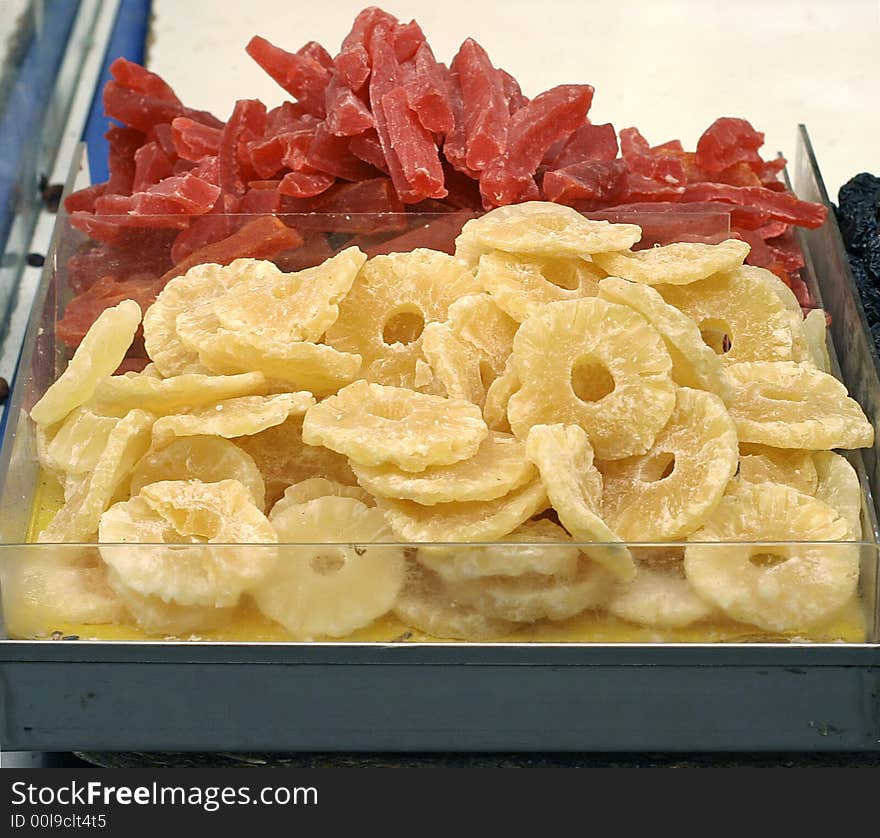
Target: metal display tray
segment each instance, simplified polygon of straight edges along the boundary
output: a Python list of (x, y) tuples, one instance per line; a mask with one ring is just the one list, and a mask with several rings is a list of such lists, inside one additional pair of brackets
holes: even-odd
[[(862, 575), (862, 594), (868, 613), (868, 643), (599, 644), (102, 642), (0, 640), (0, 746), (13, 750), (180, 751), (880, 751), (880, 593), (877, 570), (877, 525), (873, 501), (880, 487), (877, 447), (854, 459), (865, 487), (866, 551), (873, 555)], [(832, 316), (831, 341), (839, 349), (840, 374), (875, 424), (880, 398), (876, 349), (871, 345), (832, 213), (823, 228), (802, 234), (811, 289)], [(795, 169), (797, 191), (803, 198), (828, 202), (806, 133), (802, 128)], [(9, 423), (16, 422), (24, 383), (18, 380)], [(40, 329), (34, 322), (28, 340), (36, 342)], [(16, 474), (12, 463), (5, 492)]]

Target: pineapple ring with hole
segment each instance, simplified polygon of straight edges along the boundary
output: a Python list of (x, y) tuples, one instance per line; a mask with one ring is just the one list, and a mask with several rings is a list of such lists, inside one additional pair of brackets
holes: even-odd
[(198, 480), (204, 483), (212, 483), (227, 479), (237, 480), (248, 489), (254, 502), (261, 510), (265, 508), (265, 488), (262, 476), (252, 457), (229, 440), (216, 436), (196, 435), (177, 439), (165, 447), (148, 451), (134, 466), (129, 485), (129, 496), (137, 496), (143, 487), (152, 483), (170, 480)]
[[(530, 430), (526, 444), (527, 457), (537, 466), (551, 503), (563, 525), (576, 541), (610, 543), (621, 541), (620, 537), (608, 527), (599, 514), (603, 489), (602, 476), (593, 463), (593, 452), (586, 434), (578, 425), (536, 425)], [(635, 566), (628, 548), (612, 546), (581, 548), (589, 557), (602, 564), (618, 578), (627, 581), (635, 574)]]
[(658, 331), (630, 308), (594, 298), (549, 304), (520, 327), (514, 342), (513, 361), (522, 386), (509, 400), (507, 414), (514, 434), (523, 439), (533, 425), (563, 423), (580, 425), (586, 431), (597, 456), (603, 459), (616, 459), (647, 452), (668, 420), (675, 406), (675, 386), (671, 378), (672, 360)]
[(377, 506), (382, 510), (395, 535), (402, 541), (413, 542), (442, 543), (447, 542), (462, 543), (494, 541), (505, 537), (530, 518), (547, 508), (547, 494), (541, 481), (537, 478), (500, 498), (489, 501), (454, 502), (425, 506), (413, 501), (376, 497)]
[[(713, 275), (706, 279), (683, 286), (659, 285), (657, 289), (666, 301), (695, 321), (705, 341), (720, 357), (724, 364), (753, 361), (792, 361), (796, 347), (796, 338), (791, 314), (782, 298), (762, 275), (757, 276), (750, 271), (740, 268)], [(784, 284), (774, 277), (779, 284)]]
[(512, 395), (519, 390), (521, 384), (513, 362), (509, 360), (502, 375), (495, 379), (487, 389), (483, 409), (484, 419), (490, 430), (507, 433), (511, 432), (507, 411), (509, 401)]
[(698, 595), (679, 568), (658, 568), (639, 565), (635, 578), (619, 588), (606, 607), (609, 613), (628, 622), (655, 628), (681, 628), (713, 616), (718, 610)]
[(145, 486), (137, 496), (114, 505), (102, 515), (98, 533), (102, 558), (115, 572), (121, 583), (136, 593), (179, 604), (222, 608), (236, 605), (242, 593), (262, 581), (275, 565), (278, 555), (276, 530), (258, 507), (246, 487), (236, 480), (224, 480), (213, 483), (187, 480), (157, 482)]
[(874, 430), (857, 402), (848, 397), (846, 387), (832, 375), (791, 362), (749, 362), (732, 365), (726, 370), (734, 395), (728, 407), (741, 442), (756, 443), (783, 449), (826, 450), (837, 448), (851, 449), (870, 446), (874, 439)]
[(604, 463), (600, 469), (604, 478), (602, 512), (610, 527), (625, 540), (650, 542), (680, 539), (700, 527), (720, 500), (737, 468), (739, 457), (736, 429), (721, 399), (715, 394), (681, 387), (676, 394), (676, 405), (668, 424), (656, 437), (653, 447), (643, 455)]
[(141, 309), (134, 300), (124, 300), (114, 307), (104, 310), (90, 327), (64, 371), (51, 385), (30, 411), (31, 418), (38, 425), (45, 428), (62, 420), (73, 410), (88, 401), (101, 381), (112, 374), (123, 360), (133, 340), (136, 331), (141, 322)]
[(814, 496), (838, 511), (845, 518), (855, 541), (862, 538), (862, 509), (863, 495), (858, 475), (853, 467), (847, 459), (833, 452), (821, 451), (813, 454), (818, 480)]
[(481, 381), (487, 389), (496, 378), (503, 374), (513, 347), (513, 341), (520, 324), (504, 312), (487, 293), (466, 295), (454, 302), (447, 312), (448, 322), (453, 332), (461, 339), (475, 348), (479, 354)]
[(772, 482), (788, 485), (803, 493), (815, 496), (818, 483), (817, 471), (812, 452), (792, 449), (781, 449), (749, 443), (741, 443), (739, 447), (740, 451), (740, 463), (738, 476), (741, 481), (752, 483)]
[[(370, 623), (390, 610), (403, 584), (405, 569), (404, 549), (386, 543), (394, 540), (381, 512), (352, 498), (324, 496), (301, 504), (284, 505), (277, 513), (273, 510), (272, 521), (280, 540), (288, 545), (312, 544), (308, 546), (283, 546), (280, 560), (273, 571), (251, 592), (256, 604), (265, 615), (284, 626), (296, 639), (311, 640), (321, 636), (342, 637)], [(374, 542), (386, 542), (381, 546), (364, 546)]]
[(649, 286), (661, 284), (683, 285), (704, 279), (720, 272), (734, 269), (742, 265), (751, 248), (745, 241), (730, 239), (717, 244), (678, 242), (634, 252), (630, 251), (598, 253), (593, 255), (593, 261), (609, 275)]
[(543, 201), (532, 201), (498, 208), (466, 223), (455, 243), (458, 258), (475, 267), (483, 254), (496, 250), (517, 254), (540, 256), (588, 257), (596, 253), (625, 250), (641, 239), (642, 229), (635, 225), (589, 220), (570, 207)]
[(577, 573), (579, 561), (579, 549), (571, 543), (571, 538), (562, 527), (547, 518), (527, 521), (497, 543), (485, 545), (427, 546), (418, 548), (416, 558), (420, 563), (439, 575), (444, 581), (452, 583), (478, 579), (488, 576), (519, 576), (525, 574), (557, 576), (571, 578)]
[(362, 377), (369, 381), (386, 385), (412, 388), (416, 386), (416, 362), (422, 359), (422, 331), (429, 322), (445, 322), (450, 305), (461, 297), (481, 290), (471, 269), (447, 254), (420, 248), (411, 252), (377, 256), (366, 262), (345, 299), (340, 302), (338, 320), (326, 331), (325, 342), (339, 352), (360, 355), (363, 360)]
[[(858, 546), (851, 544), (803, 543), (844, 541), (853, 538), (847, 521), (829, 505), (787, 486), (769, 483), (757, 484), (741, 483), (735, 491), (725, 496), (703, 528), (691, 535), (685, 553), (684, 565), (687, 578), (701, 597), (715, 604), (733, 619), (776, 632), (802, 631), (830, 617), (850, 600), (857, 588), (860, 556)], [(730, 544), (735, 541), (754, 542), (750, 544)]]
[(820, 370), (827, 373), (831, 373), (831, 363), (827, 344), (826, 331), (827, 327), (825, 311), (819, 309), (812, 309), (802, 321), (802, 327), (807, 345), (808, 354), (814, 365)]
[(303, 504), (313, 500), (328, 497), (342, 497), (355, 499), (367, 506), (376, 506), (373, 496), (359, 486), (353, 485), (345, 485), (323, 477), (312, 477), (293, 484), (286, 488), (282, 497), (273, 505), (269, 514), (270, 521), (274, 522), (275, 517), (281, 515), (288, 507)]
[(540, 310), (547, 303), (595, 297), (598, 291), (598, 282), (605, 275), (593, 265), (581, 259), (555, 256), (535, 257), (522, 257), (499, 251), (494, 251), (481, 257), (476, 278), (499, 308), (518, 324)]
[(629, 306), (643, 316), (660, 334), (672, 359), (672, 378), (680, 386), (706, 390), (719, 396), (726, 401), (730, 398), (730, 388), (725, 378), (723, 366), (717, 354), (705, 344), (695, 322), (676, 308), (666, 303), (661, 295), (651, 287), (634, 283), (611, 276), (599, 282), (599, 297), (613, 303)]
[(516, 624), (486, 615), (471, 607), (454, 600), (440, 577), (414, 561), (407, 566), (405, 582), (392, 608), (396, 617), (408, 626), (433, 638), (444, 638), (477, 641), (494, 639), (509, 634), (517, 628)]
[(392, 465), (368, 466), (352, 463), (352, 468), (360, 484), (374, 495), (395, 499), (410, 500), (428, 506), (452, 502), (489, 501), (501, 497), (531, 481), (536, 476), (535, 467), (525, 458), (525, 444), (509, 435), (495, 432), (489, 434), (472, 457), (447, 466), (432, 466), (419, 473), (406, 472)]
[(407, 471), (422, 471), (430, 466), (450, 465), (473, 456), (489, 433), (478, 407), (462, 400), (450, 399), (419, 393), (408, 389), (381, 385), (359, 380), (308, 409), (303, 426), (303, 441), (311, 445), (323, 445), (363, 465), (371, 466), (392, 463)]

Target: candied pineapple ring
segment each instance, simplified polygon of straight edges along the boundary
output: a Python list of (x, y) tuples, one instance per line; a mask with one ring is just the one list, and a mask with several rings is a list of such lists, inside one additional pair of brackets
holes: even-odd
[(577, 258), (545, 257), (521, 257), (495, 250), (481, 257), (476, 279), (501, 309), (515, 322), (521, 323), (548, 303), (596, 296), (598, 289), (598, 281), (605, 275), (589, 263)]
[[(613, 543), (622, 539), (605, 524), (599, 514), (603, 489), (601, 475), (593, 463), (593, 452), (586, 434), (577, 425), (536, 425), (530, 430), (526, 445), (527, 456), (538, 468), (552, 505), (558, 514), (560, 521), (576, 541)], [(583, 548), (585, 553), (608, 568), (615, 576), (625, 581), (633, 577), (635, 568), (631, 554), (626, 547), (608, 547)]]
[(487, 425), (491, 430), (508, 433), (511, 431), (507, 414), (507, 410), (510, 398), (521, 386), (514, 364), (509, 360), (502, 375), (495, 379), (487, 390), (483, 407), (483, 415)]
[(138, 495), (143, 487), (149, 484), (162, 481), (199, 480), (205, 483), (218, 482), (225, 479), (234, 479), (243, 484), (249, 491), (255, 504), (262, 510), (265, 506), (265, 489), (263, 479), (255, 462), (250, 456), (229, 440), (216, 436), (198, 435), (180, 438), (162, 449), (148, 451), (134, 467), (129, 486), (129, 495)]
[(854, 539), (860, 539), (862, 535), (862, 524), (861, 519), (863, 495), (858, 475), (853, 467), (846, 458), (832, 452), (822, 451), (813, 455), (818, 481), (815, 491), (815, 497), (838, 511), (847, 522)]
[(311, 445), (322, 445), (347, 456), (354, 462), (369, 466), (393, 463), (407, 471), (421, 471), (431, 465), (449, 465), (474, 455), (489, 432), (477, 407), (464, 401), (423, 394), (402, 388), (386, 386), (359, 380), (309, 409), (303, 425), (303, 441)]
[[(258, 544), (274, 545), (278, 539), (274, 528), (254, 503), (249, 491), (235, 479), (213, 483), (189, 481), (164, 481), (146, 485), (136, 497), (114, 505), (101, 516), (99, 531), (100, 552), (104, 560), (115, 572), (121, 583), (136, 593), (183, 605), (222, 607), (234, 606), (244, 591), (258, 583), (269, 573), (277, 560), (277, 547), (253, 547)], [(140, 544), (135, 549), (115, 545)]]
[(630, 251), (601, 253), (594, 254), (593, 261), (608, 274), (648, 286), (660, 284), (683, 285), (704, 279), (716, 273), (733, 269), (741, 265), (751, 249), (746, 242), (730, 239), (716, 245), (697, 243), (679, 242), (635, 252)]
[(282, 497), (273, 505), (269, 516), (271, 520), (281, 514), (285, 507), (307, 503), (312, 500), (328, 497), (342, 497), (355, 499), (367, 506), (376, 506), (373, 496), (359, 486), (353, 485), (346, 485), (321, 477), (314, 477), (292, 484), (286, 488)]
[(809, 357), (813, 364), (820, 370), (827, 373), (831, 373), (831, 363), (828, 349), (826, 333), (827, 326), (825, 312), (820, 309), (812, 309), (802, 321), (802, 327)]
[[(424, 329), (421, 336), (423, 353), (430, 366), (432, 377), (442, 388), (443, 394), (450, 398), (461, 399), (480, 406), (485, 402), (485, 387), (481, 374), (480, 355), (477, 349), (457, 336), (447, 323), (429, 323)], [(425, 387), (427, 383), (419, 385)]]
[(608, 611), (619, 618), (642, 625), (661, 628), (672, 628), (683, 627), (710, 617), (716, 612), (715, 607), (698, 595), (691, 584), (677, 568), (657, 568), (639, 564), (635, 579), (620, 587), (608, 604)]
[(871, 446), (875, 433), (857, 402), (848, 397), (846, 387), (831, 375), (790, 362), (751, 362), (732, 365), (725, 370), (733, 390), (729, 411), (735, 422), (740, 441), (787, 449), (828, 450), (835, 448), (850, 449)]
[(495, 544), (482, 545), (430, 546), (418, 547), (417, 560), (448, 582), (470, 581), (488, 576), (519, 576), (524, 574), (561, 576), (571, 578), (578, 570), (579, 551), (566, 531), (549, 519), (539, 519), (526, 522)]
[(474, 347), (479, 352), (481, 380), (488, 388), (494, 380), (503, 373), (512, 350), (514, 338), (520, 324), (504, 312), (488, 294), (471, 294), (460, 298), (450, 306), (447, 314), (449, 326), (457, 336)]
[(411, 252), (374, 257), (364, 265), (347, 296), (339, 305), (339, 319), (326, 332), (325, 342), (340, 352), (359, 355), (363, 358), (362, 376), (368, 381), (400, 387), (416, 387), (416, 362), (422, 360), (421, 335), (426, 323), (446, 321), (449, 306), (462, 296), (480, 291), (472, 270), (446, 253), (417, 248)]
[(525, 458), (525, 444), (509, 435), (495, 432), (488, 435), (473, 457), (447, 466), (432, 466), (419, 473), (406, 472), (392, 465), (366, 466), (352, 463), (352, 468), (361, 485), (375, 495), (397, 499), (411, 500), (424, 505), (431, 505), (456, 501), (483, 501), (494, 500), (527, 483), (535, 477), (535, 467)]
[(713, 392), (726, 401), (730, 398), (730, 389), (724, 375), (723, 366), (717, 354), (705, 344), (695, 322), (676, 308), (666, 303), (661, 295), (652, 288), (614, 277), (607, 277), (599, 282), (599, 297), (613, 303), (629, 306), (643, 316), (661, 335), (672, 360), (672, 378), (679, 385)]
[(104, 310), (91, 326), (63, 372), (30, 411), (30, 416), (37, 425), (45, 428), (62, 420), (73, 410), (89, 400), (101, 380), (111, 375), (123, 360), (131, 344), (141, 320), (141, 309), (134, 300), (124, 300), (116, 306)]
[(788, 485), (806, 494), (815, 495), (818, 482), (817, 470), (811, 452), (792, 449), (782, 449), (742, 442), (740, 446), (740, 464), (738, 476), (741, 481), (752, 483), (772, 482)]
[(509, 399), (507, 414), (514, 434), (523, 439), (534, 424), (575, 423), (585, 428), (597, 457), (615, 459), (646, 452), (670, 417), (675, 403), (675, 388), (671, 378), (672, 361), (659, 333), (631, 308), (592, 298), (549, 304), (526, 321), (517, 332), (512, 358), (522, 387)]
[(38, 457), (41, 465), (56, 474), (62, 472), (71, 475), (81, 475), (93, 470), (108, 441), (109, 436), (118, 423), (118, 418), (99, 414), (86, 407), (79, 407), (72, 411), (53, 435), (48, 436), (44, 429), (38, 429), (38, 439), (43, 436), (43, 443), (37, 445)]
[[(793, 359), (796, 343), (792, 319), (785, 303), (764, 276), (739, 268), (712, 276), (685, 286), (663, 285), (656, 288), (668, 303), (679, 309), (696, 322), (705, 342), (717, 353), (725, 364), (750, 361), (789, 361)], [(784, 287), (782, 281), (771, 275), (773, 280)]]
[(761, 545), (693, 543), (686, 548), (684, 564), (687, 577), (700, 596), (718, 606), (731, 618), (756, 625), (768, 631), (792, 631), (805, 629), (831, 616), (855, 594), (859, 572), (859, 549), (851, 544), (781, 543), (790, 541), (815, 542), (845, 541), (852, 538), (847, 521), (827, 504), (780, 484), (744, 484), (735, 492), (725, 496), (703, 528), (688, 537), (691, 542), (724, 542), (739, 541), (766, 542)]
[(625, 250), (641, 239), (641, 228), (635, 225), (588, 220), (575, 210), (564, 205), (538, 201), (531, 201), (497, 208), (482, 216), (467, 222), (456, 240), (456, 256), (475, 268), (483, 254), (496, 250), (517, 254), (544, 256), (588, 257), (596, 253)]
[(404, 581), (405, 564), (403, 548), (389, 545), (370, 547), (361, 546), (374, 542), (392, 542), (393, 537), (380, 511), (349, 497), (323, 497), (300, 504), (286, 504), (273, 510), (271, 520), (281, 541), (293, 544), (312, 543), (309, 547), (283, 546), (276, 567), (251, 594), (262, 612), (282, 625), (297, 639), (309, 640), (320, 636), (341, 637), (368, 624), (391, 609)]
[(739, 457), (736, 429), (721, 399), (710, 393), (681, 387), (676, 394), (676, 405), (668, 424), (657, 436), (653, 446), (646, 454), (605, 463), (601, 469), (604, 477), (603, 513), (610, 526), (626, 541), (661, 541), (679, 539), (700, 527), (724, 493), (728, 483), (736, 471)]

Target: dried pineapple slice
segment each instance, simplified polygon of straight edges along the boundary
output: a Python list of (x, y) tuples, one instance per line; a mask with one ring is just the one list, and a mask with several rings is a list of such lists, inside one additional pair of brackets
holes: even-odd
[[(259, 583), (271, 571), (277, 559), (277, 547), (256, 545), (274, 545), (278, 540), (274, 527), (256, 506), (247, 488), (236, 480), (224, 480), (214, 483), (189, 480), (160, 482), (146, 485), (137, 497), (114, 505), (101, 516), (99, 531), (100, 551), (104, 560), (116, 573), (121, 583), (136, 593), (183, 605), (223, 608), (235, 605), (244, 591)], [(139, 544), (136, 548), (117, 546)]]
[(377, 497), (376, 501), (396, 536), (402, 541), (415, 542), (451, 542), (494, 541), (505, 537), (527, 520), (547, 508), (547, 494), (540, 480), (536, 479), (502, 497), (489, 501), (455, 502), (425, 506), (412, 501)]
[(630, 225), (588, 220), (575, 210), (566, 206), (549, 202), (533, 201), (498, 208), (480, 217), (467, 222), (456, 240), (456, 257), (475, 267), (483, 254), (496, 250), (517, 254), (548, 256), (588, 257), (593, 254), (627, 249), (641, 239), (641, 227)]
[(283, 495), (273, 506), (269, 515), (271, 522), (289, 507), (306, 503), (310, 501), (328, 497), (341, 497), (355, 499), (367, 506), (375, 506), (374, 497), (359, 486), (346, 485), (321, 477), (313, 477), (288, 486), (285, 490)]
[(91, 326), (63, 372), (30, 411), (30, 416), (37, 425), (48, 427), (65, 418), (70, 412), (90, 399), (100, 381), (113, 373), (123, 360), (131, 344), (141, 320), (141, 309), (134, 300), (124, 300), (114, 307), (105, 309)]
[(484, 420), (490, 430), (507, 433), (511, 432), (510, 425), (507, 414), (508, 403), (512, 395), (519, 390), (521, 383), (514, 364), (509, 360), (502, 375), (495, 379), (487, 389), (483, 409)]
[(656, 568), (639, 564), (635, 578), (631, 582), (621, 585), (607, 605), (608, 612), (628, 622), (656, 628), (680, 628), (706, 619), (716, 614), (716, 608), (697, 594), (690, 582), (686, 579), (680, 568)]
[(263, 396), (246, 396), (222, 401), (212, 406), (198, 409), (187, 413), (165, 416), (156, 421), (153, 430), (154, 445), (158, 448), (170, 443), (176, 437), (200, 435), (234, 438), (257, 433), (283, 422), (290, 416), (303, 414), (316, 402), (309, 392), (297, 392)]
[[(755, 484), (741, 483), (736, 491), (724, 497), (704, 527), (688, 538), (693, 542), (765, 542), (761, 544), (692, 543), (686, 547), (684, 563), (687, 578), (701, 597), (715, 604), (733, 619), (752, 624), (769, 631), (792, 631), (803, 630), (830, 617), (852, 597), (856, 590), (859, 572), (859, 549), (852, 544), (804, 543), (838, 541), (852, 538), (847, 521), (829, 505), (781, 484)], [(802, 543), (784, 543), (795, 539)]]
[(699, 528), (720, 500), (737, 469), (739, 456), (736, 429), (721, 399), (711, 393), (681, 387), (676, 393), (676, 405), (668, 424), (656, 437), (653, 447), (644, 455), (604, 463), (601, 469), (604, 479), (602, 514), (612, 529), (627, 541), (661, 541), (678, 539)]
[(593, 255), (593, 261), (608, 274), (648, 286), (661, 284), (684, 285), (707, 278), (716, 273), (734, 269), (742, 265), (751, 248), (746, 242), (730, 239), (717, 244), (678, 242), (634, 252), (630, 251), (598, 253)]
[[(39, 458), (42, 465), (51, 471), (77, 475), (84, 474), (93, 470), (108, 441), (109, 437), (119, 420), (115, 417), (102, 415), (86, 407), (79, 407), (71, 412), (53, 435), (38, 446)], [(38, 427), (38, 434), (43, 430)]]
[(846, 387), (831, 375), (791, 362), (750, 362), (732, 365), (725, 370), (734, 392), (729, 407), (741, 442), (759, 443), (773, 447), (812, 450), (849, 449), (871, 446), (875, 432), (856, 401), (848, 397)]
[(127, 482), (134, 465), (147, 452), (155, 416), (144, 411), (134, 410), (118, 421), (108, 437), (107, 441), (90, 474), (79, 482), (70, 497), (39, 536), (39, 542), (79, 542), (91, 540), (97, 531), (101, 515), (115, 500)]
[(862, 503), (863, 497), (859, 478), (855, 470), (846, 458), (832, 452), (823, 451), (812, 454), (818, 478), (818, 484), (815, 490), (815, 497), (837, 510), (846, 521), (854, 540), (862, 539)]
[(318, 396), (330, 395), (355, 380), (361, 367), (361, 357), (340, 352), (327, 345), (306, 342), (273, 343), (257, 335), (239, 333), (218, 329), (215, 333), (201, 336), (192, 344), (198, 351), (200, 361), (207, 369), (226, 374), (255, 370), (294, 389), (306, 390)]
[(235, 479), (247, 488), (255, 504), (261, 509), (265, 509), (265, 489), (263, 479), (257, 466), (252, 457), (227, 439), (216, 436), (195, 435), (178, 439), (166, 447), (149, 451), (135, 466), (130, 480), (129, 491), (131, 496), (138, 495), (143, 487), (152, 483), (170, 480), (198, 480), (208, 484), (226, 479)]
[(453, 303), (449, 308), (447, 315), (450, 327), (457, 336), (474, 347), (479, 352), (481, 379), (485, 387), (489, 387), (496, 378), (504, 373), (508, 359), (512, 353), (513, 341), (520, 324), (504, 312), (487, 293), (466, 295)]
[(303, 416), (293, 416), (284, 422), (259, 433), (238, 438), (235, 443), (254, 459), (263, 477), (266, 488), (266, 499), (268, 508), (272, 507), (283, 494), (286, 488), (309, 478), (321, 477), (346, 485), (356, 485), (356, 479), (346, 458), (322, 446), (306, 445), (302, 439)]
[(493, 301), (515, 322), (520, 323), (540, 310), (547, 303), (595, 297), (598, 291), (598, 281), (605, 275), (591, 264), (580, 259), (555, 257), (522, 257), (495, 250), (481, 257), (476, 279), (488, 293)]
[(129, 373), (104, 379), (98, 386), (88, 406), (92, 411), (109, 416), (123, 416), (130, 410), (137, 408), (149, 411), (160, 416), (215, 404), (221, 400), (243, 396), (267, 394), (269, 388), (265, 377), (259, 372), (247, 372), (239, 375), (218, 375), (187, 374), (161, 379), (139, 373)]
[(818, 369), (827, 373), (831, 373), (831, 363), (827, 344), (826, 331), (826, 313), (820, 309), (812, 309), (802, 321), (802, 327), (806, 343), (809, 358)]
[(629, 306), (643, 316), (661, 335), (672, 360), (672, 378), (678, 385), (709, 391), (727, 401), (730, 397), (730, 389), (725, 377), (722, 363), (714, 351), (705, 344), (695, 322), (676, 308), (666, 303), (661, 295), (652, 288), (615, 277), (607, 277), (599, 282), (599, 297), (613, 303)]
[(811, 452), (791, 449), (780, 449), (767, 446), (748, 443), (741, 443), (740, 448), (740, 463), (738, 476), (741, 481), (752, 483), (772, 482), (788, 485), (805, 494), (815, 495), (818, 482), (817, 470)]
[(516, 624), (488, 616), (471, 607), (453, 600), (446, 586), (438, 576), (416, 563), (411, 563), (407, 568), (405, 583), (394, 604), (392, 610), (403, 623), (432, 637), (477, 641), (497, 638), (510, 633), (516, 629)]
[(403, 548), (390, 545), (367, 547), (363, 545), (394, 540), (381, 512), (350, 497), (323, 497), (300, 504), (285, 505), (277, 514), (273, 509), (272, 521), (281, 541), (292, 544), (313, 543), (311, 547), (284, 547), (276, 569), (251, 593), (263, 614), (284, 626), (296, 639), (311, 640), (321, 636), (342, 637), (368, 624), (390, 610), (404, 582), (405, 562)]
[(419, 473), (406, 472), (390, 464), (367, 466), (352, 463), (352, 468), (360, 484), (372, 494), (395, 499), (411, 500), (423, 505), (434, 505), (440, 503), (495, 500), (533, 480), (536, 475), (534, 466), (525, 458), (525, 444), (508, 434), (490, 433), (472, 457), (447, 466), (432, 466)]
[[(599, 514), (603, 489), (601, 475), (593, 463), (593, 452), (586, 434), (578, 425), (536, 425), (530, 430), (526, 444), (526, 455), (537, 466), (551, 503), (559, 516), (559, 520), (576, 541), (609, 543), (621, 541), (620, 537), (607, 526)], [(617, 577), (625, 581), (632, 578), (636, 569), (631, 554), (625, 546), (615, 547), (608, 546), (583, 549), (589, 557), (602, 564)]]
[(349, 247), (317, 266), (294, 273), (284, 273), (277, 269), (274, 274), (258, 276), (244, 281), (212, 303), (213, 312), (222, 327), (230, 331), (254, 334), (271, 343), (285, 344), (300, 341), (318, 341), (339, 316), (339, 302), (345, 298), (367, 258), (357, 247)]
[(477, 407), (464, 401), (422, 394), (402, 388), (386, 386), (359, 380), (309, 409), (303, 425), (303, 440), (309, 445), (323, 445), (347, 456), (354, 462), (371, 466), (392, 463), (407, 471), (421, 471), (431, 465), (448, 465), (473, 456), (489, 432)]
[(514, 577), (487, 577), (477, 580), (447, 585), (454, 599), (492, 617), (519, 623), (528, 623), (543, 619), (556, 621), (570, 618), (586, 610), (600, 607), (606, 603), (614, 590), (615, 576), (597, 562), (582, 559), (574, 578), (567, 578), (535, 574), (526, 574)]
[(485, 386), (481, 376), (480, 355), (476, 348), (459, 338), (446, 323), (429, 323), (422, 332), (422, 350), (432, 370), (432, 380), (436, 380), (442, 387), (444, 395), (450, 398), (460, 399), (482, 407), (485, 400)]
[(374, 257), (364, 265), (346, 298), (340, 303), (338, 321), (327, 330), (325, 342), (340, 352), (360, 355), (363, 359), (363, 377), (372, 382), (401, 387), (415, 388), (417, 360), (423, 360), (421, 334), (426, 323), (446, 321), (449, 306), (460, 297), (480, 291), (472, 271), (453, 257), (437, 251), (418, 249), (408, 252)]
[(529, 318), (517, 332), (512, 357), (522, 386), (509, 400), (507, 413), (514, 435), (524, 438), (533, 425), (549, 423), (577, 423), (586, 430), (597, 457), (615, 459), (646, 452), (668, 420), (675, 405), (675, 388), (670, 375), (673, 363), (659, 333), (632, 309), (594, 298), (549, 304), (539, 313)]
[(577, 573), (579, 562), (579, 551), (564, 528), (547, 519), (529, 520), (494, 544), (485, 545), (427, 546), (419, 547), (416, 556), (419, 562), (450, 583), (475, 580), (488, 576), (550, 575), (571, 578)]
[(679, 309), (696, 322), (705, 342), (717, 353), (725, 364), (752, 361), (791, 361), (797, 344), (789, 311), (777, 292), (761, 275), (756, 276), (751, 270), (741, 268), (713, 275), (706, 279), (683, 286), (663, 285), (656, 287), (666, 302)]

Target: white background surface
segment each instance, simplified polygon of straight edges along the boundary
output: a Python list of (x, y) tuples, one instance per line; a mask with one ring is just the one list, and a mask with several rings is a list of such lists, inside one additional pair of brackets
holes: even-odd
[[(765, 156), (793, 151), (797, 122), (807, 124), (832, 200), (841, 184), (861, 170), (880, 171), (880, 0), (544, 0), (444, 0), (437, 2), (390, 0), (382, 6), (403, 19), (417, 18), (439, 59), (448, 62), (464, 38), (472, 35), (485, 47), (494, 63), (514, 73), (529, 96), (559, 83), (590, 83), (597, 89), (590, 115), (594, 122), (611, 121), (618, 130), (635, 124), (652, 144), (678, 137), (692, 150), (701, 132), (718, 116), (742, 116), (766, 134)], [(272, 107), (286, 95), (243, 51), (251, 35), (260, 34), (291, 52), (309, 40), (318, 40), (334, 54), (365, 0), (320, 0), (314, 3), (273, 0), (153, 0), (154, 20), (147, 63), (169, 81), (187, 105), (212, 111), (225, 120), (237, 98), (261, 98)]]

